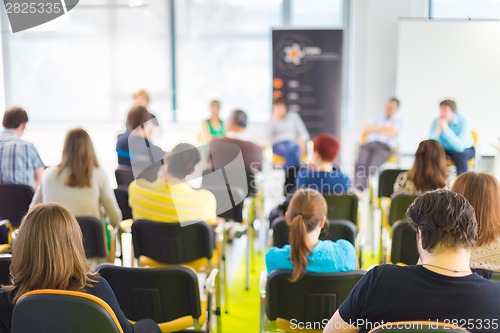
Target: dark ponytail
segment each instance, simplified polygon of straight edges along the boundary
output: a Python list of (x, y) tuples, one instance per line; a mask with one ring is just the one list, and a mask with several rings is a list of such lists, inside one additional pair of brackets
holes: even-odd
[(322, 220), (327, 214), (327, 205), (325, 200), (321, 194), (317, 191), (312, 189), (299, 189), (292, 198), (289, 205), (287, 213), (291, 220), (289, 239), (291, 250), (290, 257), (293, 267), (293, 271), (289, 281), (295, 282), (302, 277), (306, 270), (311, 252), (306, 243), (307, 234), (315, 229)]

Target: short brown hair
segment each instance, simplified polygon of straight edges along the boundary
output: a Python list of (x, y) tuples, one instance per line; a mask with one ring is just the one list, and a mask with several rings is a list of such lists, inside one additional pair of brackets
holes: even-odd
[(139, 127), (144, 124), (152, 118), (151, 114), (148, 111), (144, 106), (133, 106), (129, 111), (127, 115), (126, 126), (129, 131), (131, 131)]
[(19, 127), (22, 123), (27, 123), (28, 121), (28, 117), (27, 113), (22, 107), (16, 106), (12, 106), (5, 111), (2, 124), (4, 128), (9, 129), (15, 129)]
[(468, 201), (460, 194), (444, 189), (441, 189), (427, 192), (416, 199), (409, 207), (406, 214), (411, 219), (411, 223), (415, 230), (420, 231), (422, 249), (431, 252), (437, 248), (453, 248), (458, 247), (471, 248), (475, 243), (477, 239), (477, 224), (474, 209)]
[(273, 103), (271, 104), (276, 105), (284, 105), (286, 107), (288, 106), (288, 102), (285, 97), (280, 96), (273, 99)]
[(456, 113), (457, 111), (457, 106), (455, 101), (450, 99), (446, 99), (440, 102), (440, 106), (448, 106), (452, 111)]
[(141, 89), (132, 94), (134, 99), (135, 99), (140, 96), (143, 96), (149, 104), (150, 98), (150, 97), (148, 93), (143, 89)]
[(500, 236), (500, 187), (499, 183), (495, 177), (486, 173), (467, 172), (460, 175), (455, 181), (452, 187), (452, 190), (464, 196), (474, 208), (478, 225), (478, 246), (487, 245), (493, 242), (496, 238)]
[(446, 154), (442, 146), (436, 140), (425, 140), (420, 143), (415, 155), (415, 161), (408, 173), (407, 178), (413, 182), (418, 190), (427, 191), (442, 188), (446, 185), (448, 175)]
[(40, 204), (30, 210), (21, 224), (12, 252), (12, 262), (10, 266), (11, 284), (2, 288), (9, 293), (14, 291), (15, 295), (11, 295), (14, 304), (24, 294), (32, 290), (45, 289), (53, 289), (75, 291), (82, 291), (94, 282), (93, 278), (96, 274), (88, 274), (89, 269), (84, 250), (81, 230), (77, 222), (70, 212), (60, 205), (54, 203)]

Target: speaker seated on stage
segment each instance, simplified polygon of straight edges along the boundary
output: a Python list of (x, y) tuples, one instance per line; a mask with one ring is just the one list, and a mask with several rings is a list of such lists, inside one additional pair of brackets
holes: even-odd
[(440, 116), (433, 121), (431, 129), (430, 138), (439, 142), (445, 150), (446, 154), (454, 163), (456, 167), (458, 176), (468, 170), (468, 161), (475, 157), (474, 139), (467, 119), (462, 115), (457, 113), (457, 106), (455, 100), (445, 99), (440, 104)]
[(298, 113), (294, 111), (288, 110), (287, 101), (282, 97), (278, 97), (273, 101), (272, 112), (272, 117), (267, 126), (267, 136), (272, 144), (273, 154), (278, 155), (284, 158), (285, 162), (283, 166), (285, 170), (289, 168), (298, 168), (300, 165), (300, 159), (301, 153), (305, 152), (306, 147), (306, 143), (310, 138), (309, 133), (302, 119)]
[(368, 177), (390, 158), (397, 145), (399, 135), (401, 131), (402, 120), (397, 115), (400, 103), (399, 100), (393, 97), (388, 100), (386, 105), (385, 114), (377, 118), (370, 124), (366, 126), (363, 133), (366, 137), (360, 148), (358, 159), (355, 166), (355, 180), (354, 182), (355, 188), (362, 191), (367, 187), (367, 183)]

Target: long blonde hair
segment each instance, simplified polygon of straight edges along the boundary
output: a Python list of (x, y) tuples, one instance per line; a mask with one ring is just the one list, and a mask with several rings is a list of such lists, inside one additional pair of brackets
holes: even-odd
[(313, 189), (300, 189), (296, 191), (291, 200), (287, 212), (291, 221), (289, 239), (291, 250), (290, 256), (293, 266), (293, 271), (289, 281), (295, 282), (301, 278), (306, 271), (309, 262), (309, 258), (311, 251), (308, 247), (306, 241), (307, 234), (315, 229), (318, 225), (327, 215), (327, 205), (323, 196), (317, 191)]
[(39, 204), (29, 211), (22, 223), (12, 250), (12, 261), (10, 267), (11, 285), (3, 286), (4, 290), (10, 293), (14, 291), (13, 304), (24, 294), (32, 290), (45, 289), (53, 289), (75, 291), (82, 291), (92, 285), (94, 274), (88, 274), (89, 268), (85, 255), (80, 227), (74, 217), (64, 208), (60, 204), (52, 203), (48, 204)]
[(100, 167), (99, 165), (92, 141), (90, 137), (86, 131), (80, 128), (76, 128), (68, 131), (65, 139), (61, 161), (58, 165), (58, 177), (67, 168), (68, 174), (64, 184), (71, 187), (91, 187), (91, 181), (94, 168)]
[(455, 181), (452, 187), (452, 191), (456, 192), (462, 195), (467, 199), (474, 209), (478, 226), (478, 240), (475, 246), (487, 245), (491, 243), (500, 236), (500, 185), (497, 179), (492, 175), (485, 173), (466, 172), (460, 175)]

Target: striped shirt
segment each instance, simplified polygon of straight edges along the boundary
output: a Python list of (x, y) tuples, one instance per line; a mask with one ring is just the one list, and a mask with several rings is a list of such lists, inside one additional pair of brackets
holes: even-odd
[(40, 168), (44, 168), (44, 165), (40, 157), (38, 152), (33, 144), (23, 140), (13, 130), (5, 129), (0, 132), (0, 184), (23, 184), (33, 186), (34, 182), (35, 170)]
[(204, 221), (210, 224), (214, 224), (216, 220), (216, 201), (215, 197), (211, 192), (202, 189), (198, 190), (194, 189), (187, 183), (181, 183), (172, 185), (159, 178), (155, 182), (150, 182), (144, 179), (139, 179), (131, 183), (129, 187), (129, 204), (132, 209), (133, 220), (144, 219), (162, 222), (181, 222)]

